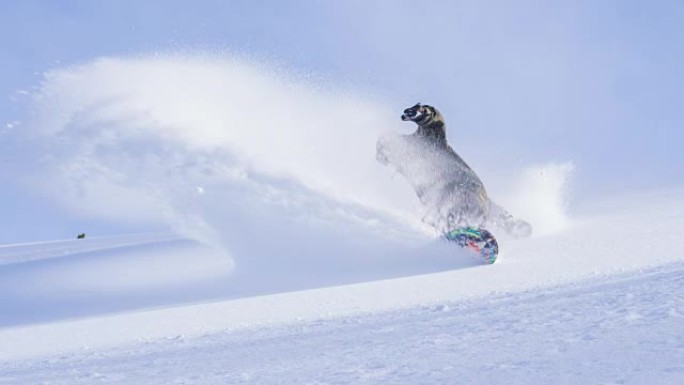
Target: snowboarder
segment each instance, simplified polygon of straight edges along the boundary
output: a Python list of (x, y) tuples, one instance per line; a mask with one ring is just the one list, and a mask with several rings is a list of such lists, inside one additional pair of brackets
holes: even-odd
[(413, 121), (419, 126), (413, 134), (383, 137), (377, 142), (377, 158), (381, 163), (395, 167), (398, 172), (403, 175), (412, 186), (427, 212), (422, 220), (443, 234), (460, 229), (483, 229), (492, 225), (501, 228), (514, 237), (528, 237), (532, 231), (531, 225), (525, 221), (514, 218), (501, 207), (489, 199), (483, 183), (475, 173), (447, 143), (444, 120), (442, 116), (433, 106), (417, 104), (405, 110), (401, 117), (403, 121)]

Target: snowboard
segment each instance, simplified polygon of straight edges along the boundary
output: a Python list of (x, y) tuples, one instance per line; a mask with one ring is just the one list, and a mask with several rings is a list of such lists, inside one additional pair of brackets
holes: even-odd
[(468, 227), (456, 229), (447, 232), (442, 236), (449, 241), (454, 242), (460, 246), (474, 252), (487, 264), (492, 264), (496, 261), (498, 254), (498, 244), (495, 238), (488, 230), (477, 228)]

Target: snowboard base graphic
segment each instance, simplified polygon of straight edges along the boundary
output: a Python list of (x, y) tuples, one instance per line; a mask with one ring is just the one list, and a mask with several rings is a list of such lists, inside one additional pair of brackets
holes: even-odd
[(486, 229), (468, 227), (456, 229), (447, 232), (442, 236), (447, 240), (453, 242), (464, 248), (468, 249), (474, 252), (487, 264), (492, 264), (496, 261), (498, 254), (498, 244), (494, 236)]

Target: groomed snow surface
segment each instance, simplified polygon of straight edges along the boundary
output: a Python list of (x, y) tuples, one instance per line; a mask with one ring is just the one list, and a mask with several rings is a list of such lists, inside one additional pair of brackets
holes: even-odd
[[(684, 378), (684, 263), (676, 247), (684, 228), (684, 195), (678, 192), (633, 197), (602, 205), (603, 215), (574, 221), (571, 227), (559, 233), (503, 244), (505, 252), (494, 266), (462, 264), (469, 257), (453, 252), (453, 265), (429, 274), (407, 275), (405, 267), (417, 265), (408, 256), (397, 263), (406, 265), (386, 269), (384, 279), (365, 281), (364, 274), (347, 277), (351, 284), (261, 295), (244, 294), (234, 299), (216, 299), (228, 295), (231, 289), (221, 285), (221, 263), (203, 246), (157, 234), (1, 247), (2, 309), (0, 336), (0, 384), (34, 384), (147, 383), (152, 384), (301, 383), (430, 383), (681, 384)], [(173, 281), (171, 272), (188, 271), (187, 279)], [(199, 255), (193, 264), (171, 252), (181, 250), (180, 255)], [(417, 253), (413, 257), (428, 262), (432, 255)], [(138, 281), (127, 274), (143, 269)], [(129, 277), (116, 285), (116, 278)]]

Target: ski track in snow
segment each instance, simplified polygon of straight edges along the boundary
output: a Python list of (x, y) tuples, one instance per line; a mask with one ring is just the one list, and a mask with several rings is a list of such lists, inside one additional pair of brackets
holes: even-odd
[(90, 238), (74, 242), (74, 240), (68, 240), (11, 245), (0, 245), (0, 266), (70, 256), (77, 254), (84, 254), (104, 250), (109, 250), (118, 248), (135, 247), (152, 244), (160, 244), (166, 242), (178, 240), (178, 236), (172, 234), (160, 233), (152, 233), (150, 234), (137, 234), (122, 236), (100, 237)]
[(88, 384), (92, 383), (115, 384), (139, 383), (154, 384), (215, 384), (238, 383), (278, 384), (296, 383), (337, 384), (473, 383), (506, 384), (550, 383), (557, 384), (593, 383), (598, 384), (679, 384), (684, 376), (684, 298), (680, 294), (684, 288), (684, 264), (678, 263), (651, 270), (573, 285), (500, 296), (483, 301), (469, 301), (419, 307), (408, 310), (328, 320), (213, 334), (198, 338), (187, 338), (181, 335), (110, 350), (78, 352), (36, 360), (0, 363), (0, 382), (4, 384)]

